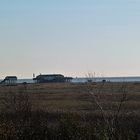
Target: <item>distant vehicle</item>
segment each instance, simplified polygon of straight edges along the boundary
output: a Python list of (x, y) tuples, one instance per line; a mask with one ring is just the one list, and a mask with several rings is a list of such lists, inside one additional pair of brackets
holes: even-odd
[(101, 81), (104, 83), (107, 81), (104, 79)]

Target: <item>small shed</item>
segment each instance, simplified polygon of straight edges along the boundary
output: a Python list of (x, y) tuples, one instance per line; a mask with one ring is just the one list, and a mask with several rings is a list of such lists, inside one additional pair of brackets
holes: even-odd
[(17, 83), (17, 77), (15, 76), (9, 76), (5, 77), (5, 78), (1, 83), (5, 85), (16, 85)]

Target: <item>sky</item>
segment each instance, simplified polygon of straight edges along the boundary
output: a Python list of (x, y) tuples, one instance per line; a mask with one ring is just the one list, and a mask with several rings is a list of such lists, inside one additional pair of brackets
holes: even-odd
[(88, 73), (94, 73), (95, 71), (96, 76), (140, 76), (140, 67), (139, 63), (140, 57), (139, 53), (140, 53), (140, 0), (0, 0), (0, 78), (3, 78), (8, 75), (15, 75), (21, 78), (31, 78), (33, 74), (53, 74), (60, 73), (68, 76), (79, 77), (83, 77)]

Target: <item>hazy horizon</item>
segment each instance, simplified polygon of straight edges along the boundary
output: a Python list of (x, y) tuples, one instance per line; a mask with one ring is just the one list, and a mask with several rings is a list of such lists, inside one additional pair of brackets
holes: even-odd
[(140, 76), (140, 66), (138, 60), (140, 60), (140, 38), (139, 40), (140, 32), (140, 1), (136, 0), (73, 0), (69, 1), (63, 0), (26, 0), (22, 1), (16, 0), (5, 0), (0, 2), (0, 68), (0, 79), (8, 75), (15, 75), (21, 78), (31, 78), (34, 72), (36, 75), (41, 74), (60, 73), (67, 76), (78, 77), (83, 77), (88, 73), (96, 73), (96, 76), (123, 76), (121, 77), (130, 76)]

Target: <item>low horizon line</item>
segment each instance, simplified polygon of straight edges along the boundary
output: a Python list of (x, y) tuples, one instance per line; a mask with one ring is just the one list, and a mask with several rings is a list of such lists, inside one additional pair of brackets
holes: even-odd
[[(131, 75), (132, 76), (97, 76), (93, 77), (95, 76), (92, 77), (80, 76), (69, 76), (67, 77), (78, 78), (126, 78), (130, 77), (131, 78), (136, 77), (134, 78), (139, 77), (140, 77), (140, 75), (138, 76), (139, 75), (135, 76)], [(30, 77), (22, 77), (18, 78), (18, 75), (17, 77), (18, 79), (33, 79), (33, 76), (32, 78)]]

